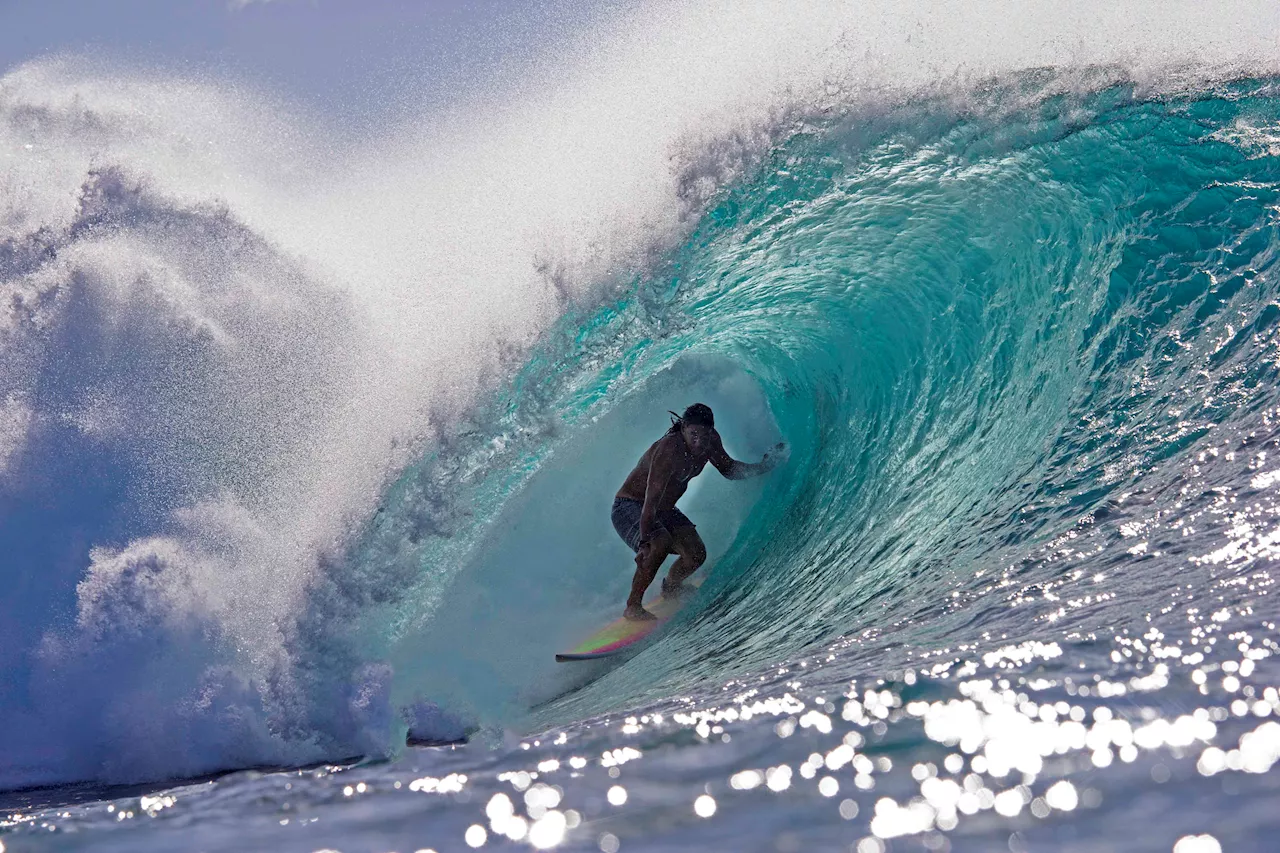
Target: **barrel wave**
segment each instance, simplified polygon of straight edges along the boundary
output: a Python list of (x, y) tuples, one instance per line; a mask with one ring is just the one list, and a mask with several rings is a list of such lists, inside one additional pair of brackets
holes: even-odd
[[(997, 637), (1035, 640), (1101, 618), (1137, 628), (1149, 591), (1177, 585), (1195, 548), (1176, 530), (1151, 543), (1138, 533), (1197, 504), (1196, 536), (1221, 536), (1240, 520), (1220, 489), (1252, 491), (1272, 436), (1276, 371), (1275, 83), (1265, 79), (1147, 98), (1122, 84), (1083, 94), (1026, 95), (1047, 81), (1031, 78), (989, 94), (986, 108), (956, 112), (943, 101), (867, 115), (820, 119), (797, 129), (706, 215), (660, 276), (638, 280), (626, 298), (596, 314), (570, 319), (502, 402), (512, 422), (554, 414), (564, 433), (524, 444), (530, 498), (503, 512), (477, 563), (483, 597), (465, 583), (466, 620), (506, 599), (495, 587), (515, 585), (506, 613), (528, 601), (537, 635), (564, 642), (589, 623), (571, 616), (584, 610), (605, 619), (625, 596), (630, 561), (602, 520), (608, 499), (639, 448), (661, 432), (666, 409), (701, 398), (715, 407), (731, 453), (754, 459), (780, 434), (791, 446), (789, 463), (756, 489), (709, 482), (686, 502), (712, 550), (705, 608), (640, 657), (537, 719), (616, 710), (657, 691), (674, 695), (835, 643), (873, 643), (901, 665), (924, 649)], [(507, 686), (551, 677), (537, 659), (548, 647), (513, 654), (527, 620), (495, 643), (515, 665), (501, 679)], [(473, 663), (474, 635), (465, 633), (448, 657)], [(1093, 586), (1112, 576), (1122, 591), (1094, 594)]]
[[(102, 76), (74, 65), (33, 64), (0, 80), (0, 132), (12, 151), (1, 218), (0, 545), (22, 557), (5, 566), (0, 685), (0, 786), (124, 782), (401, 753), (406, 736), (503, 746), (504, 738), (558, 731), (589, 742), (600, 721), (645, 709), (668, 716), (756, 695), (777, 703), (789, 739), (799, 686), (862, 703), (843, 718), (908, 750), (969, 743), (990, 769), (1038, 774), (949, 717), (900, 736), (907, 704), (969, 700), (981, 689), (1037, 691), (1044, 709), (1086, 697), (1134, 697), (1147, 723), (1213, 700), (1202, 721), (1263, 715), (1274, 633), (1280, 347), (1280, 83), (1272, 68), (1189, 61), (1152, 73), (1107, 54), (1046, 70), (1016, 53), (964, 77), (853, 74), (869, 55), (777, 63), (761, 86), (706, 85), (713, 108), (671, 87), (638, 102), (634, 125), (569, 108), (603, 90), (631, 110), (633, 65), (469, 118), (334, 152), (310, 142), (306, 121), (264, 121), (273, 104), (202, 83)], [(633, 563), (607, 521), (614, 491), (674, 408), (710, 403), (731, 456), (750, 461), (785, 440), (786, 463), (749, 483), (702, 475), (681, 503), (708, 543), (707, 580), (693, 605), (636, 656), (602, 665), (557, 666), (553, 656), (621, 610)], [(877, 839), (946, 827), (936, 803), (927, 827), (881, 821)], [(1088, 744), (1098, 769), (1136, 742)]]

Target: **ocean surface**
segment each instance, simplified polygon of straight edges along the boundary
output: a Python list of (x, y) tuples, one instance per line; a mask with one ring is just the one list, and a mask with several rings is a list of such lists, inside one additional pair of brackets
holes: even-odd
[[(1160, 25), (1044, 20), (1045, 42), (994, 10), (940, 26), (931, 14), (869, 21), (859, 34), (821, 25), (824, 3), (787, 10), (669, 9), (583, 40), (578, 58), (479, 104), (404, 120), (380, 139), (326, 134), (324, 120), (247, 88), (60, 57), (10, 70), (0, 81), (0, 550), (0, 851), (461, 851), (480, 849), (807, 851), (1260, 851), (1276, 849), (1280, 787), (1280, 605), (1271, 597), (1280, 563), (1280, 83), (1275, 13), (1201, 29), (1191, 7), (1173, 3)], [(635, 655), (595, 664), (555, 664), (552, 657), (621, 612), (633, 563), (608, 523), (612, 493), (669, 416), (694, 401), (710, 404), (730, 455), (748, 462), (785, 440), (787, 461), (764, 478), (732, 483), (708, 470), (680, 503), (708, 544), (707, 580), (689, 607)], [(1109, 34), (1086, 49), (1073, 26)]]

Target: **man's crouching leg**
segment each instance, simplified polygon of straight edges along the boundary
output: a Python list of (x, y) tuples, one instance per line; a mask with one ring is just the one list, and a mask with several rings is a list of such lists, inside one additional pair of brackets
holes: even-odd
[(637, 568), (634, 577), (624, 616), (629, 620), (646, 621), (657, 619), (654, 615), (643, 608), (643, 596), (655, 577), (663, 561), (672, 551), (672, 536), (664, 530), (652, 536), (646, 543), (642, 544), (635, 558)]
[(662, 584), (663, 596), (670, 598), (677, 598), (687, 590), (683, 585), (684, 580), (693, 575), (706, 560), (706, 547), (693, 526), (676, 528), (673, 538), (672, 550), (680, 556), (672, 566)]

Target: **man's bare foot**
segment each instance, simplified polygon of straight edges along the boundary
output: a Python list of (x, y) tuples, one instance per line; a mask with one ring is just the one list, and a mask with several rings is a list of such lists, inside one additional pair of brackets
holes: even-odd
[(624, 612), (624, 618), (633, 621), (656, 621), (658, 617), (638, 605), (629, 605)]

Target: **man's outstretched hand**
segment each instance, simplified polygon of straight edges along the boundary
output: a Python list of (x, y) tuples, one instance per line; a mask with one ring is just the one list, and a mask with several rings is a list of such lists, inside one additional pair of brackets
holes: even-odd
[(767, 470), (771, 470), (786, 460), (787, 456), (787, 446), (785, 442), (779, 442), (769, 451), (764, 454), (761, 464), (765, 466)]

